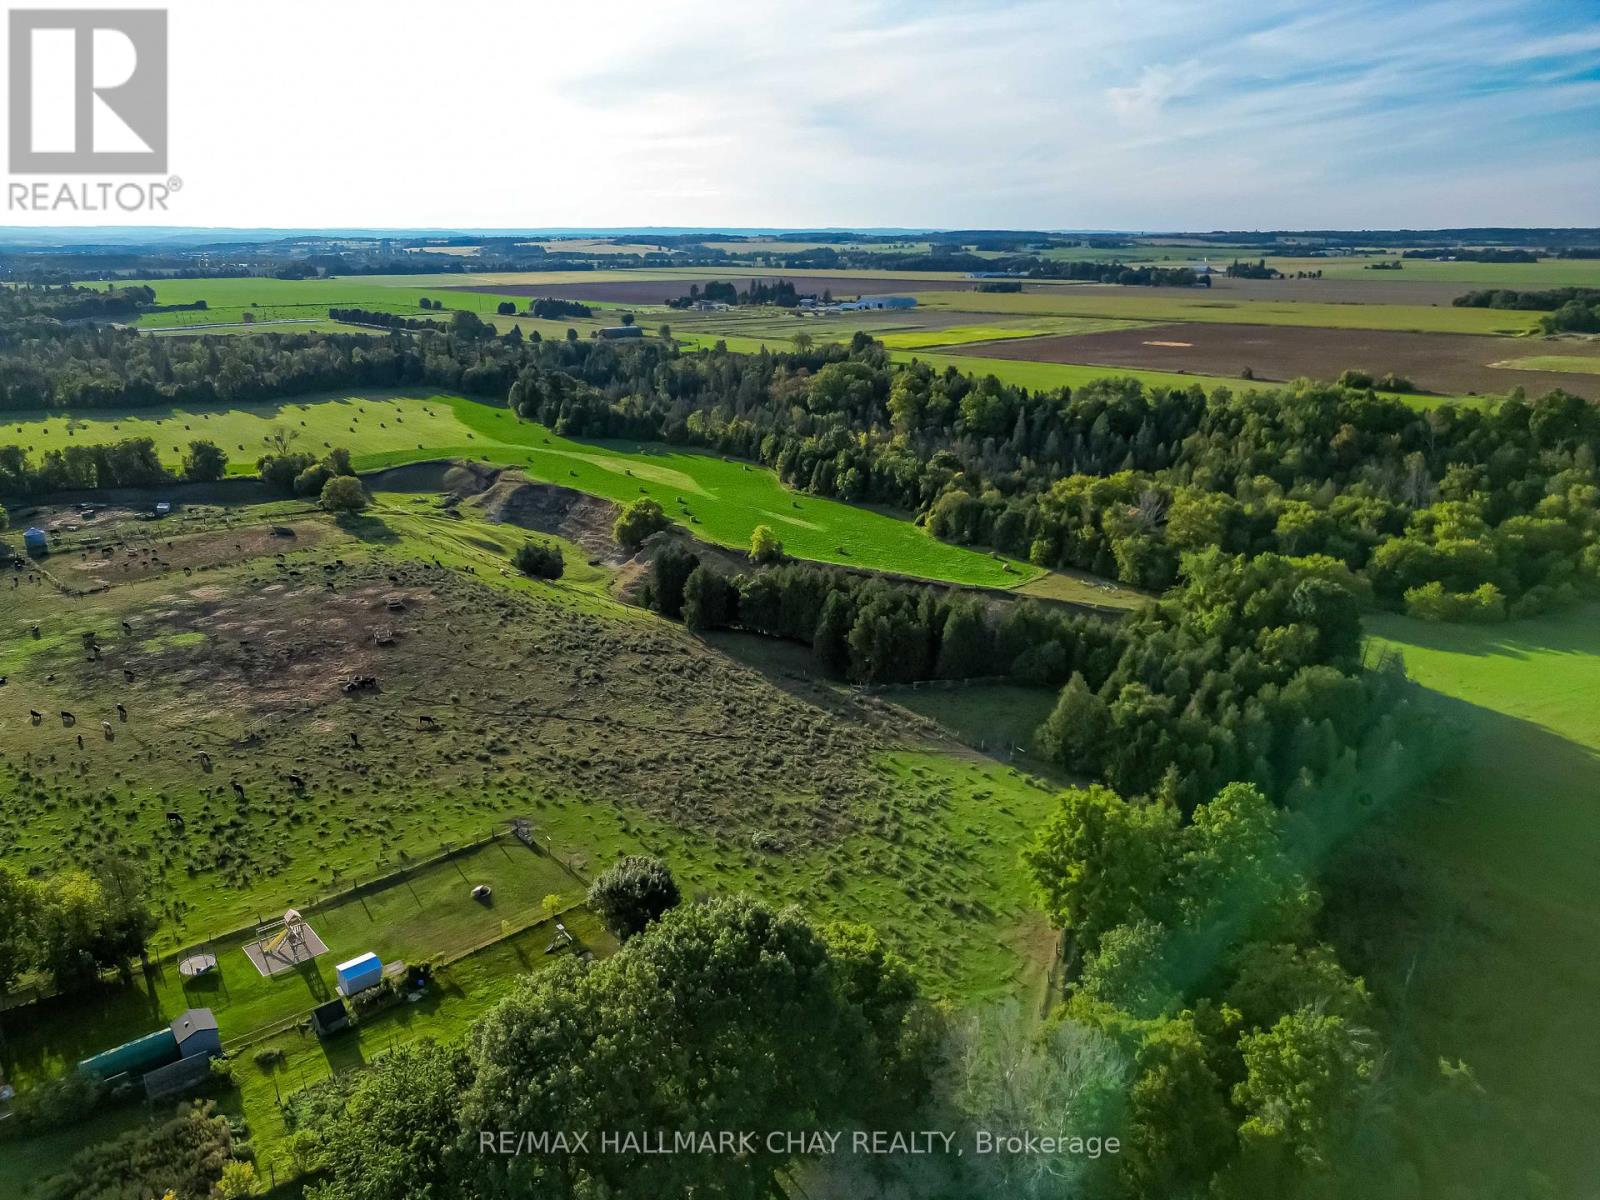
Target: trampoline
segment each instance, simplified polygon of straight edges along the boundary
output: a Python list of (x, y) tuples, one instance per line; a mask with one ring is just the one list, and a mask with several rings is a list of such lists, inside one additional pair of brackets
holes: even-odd
[(178, 965), (179, 974), (185, 978), (192, 979), (209, 973), (217, 968), (217, 960), (214, 954), (207, 953), (197, 953), (182, 959)]

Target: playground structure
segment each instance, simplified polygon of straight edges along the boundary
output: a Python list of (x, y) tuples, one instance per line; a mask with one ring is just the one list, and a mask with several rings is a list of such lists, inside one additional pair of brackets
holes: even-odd
[(262, 975), (270, 977), (293, 969), (327, 952), (327, 946), (296, 909), (288, 909), (281, 920), (256, 927), (256, 939), (244, 947), (246, 954)]

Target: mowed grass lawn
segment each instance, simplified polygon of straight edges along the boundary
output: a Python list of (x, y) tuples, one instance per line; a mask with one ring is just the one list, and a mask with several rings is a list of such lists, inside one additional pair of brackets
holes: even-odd
[(699, 536), (729, 547), (746, 548), (756, 524), (772, 526), (792, 556), (969, 585), (1009, 588), (1040, 576), (1039, 568), (941, 542), (901, 516), (795, 492), (783, 486), (773, 472), (754, 465), (668, 446), (574, 441), (517, 418), (507, 410), (458, 396), (415, 393), (329, 397), (211, 411), (113, 410), (93, 416), (9, 417), (0, 428), (0, 443), (22, 444), (36, 458), (49, 449), (151, 436), (166, 462), (176, 466), (189, 440), (212, 439), (230, 455), (232, 474), (251, 473), (270, 433), (284, 429), (295, 435), (294, 449), (316, 454), (341, 445), (352, 450), (358, 468), (368, 469), (433, 458), (466, 457), (519, 468), (532, 477), (624, 503), (647, 496)]
[(1465, 1058), (1491, 1093), (1518, 1114), (1553, 1174), (1572, 1182), (1600, 1179), (1600, 1090), (1593, 1008), (1600, 991), (1600, 908), (1595, 904), (1600, 848), (1600, 606), (1498, 627), (1435, 626), (1389, 615), (1370, 621), (1375, 644), (1401, 651), (1414, 679), (1465, 706), (1472, 731), (1462, 757), (1401, 813), (1401, 844), (1432, 880), (1438, 911), (1414, 957), (1396, 964), (1397, 973), (1417, 972), (1401, 1016), (1416, 1026), (1427, 1052)]

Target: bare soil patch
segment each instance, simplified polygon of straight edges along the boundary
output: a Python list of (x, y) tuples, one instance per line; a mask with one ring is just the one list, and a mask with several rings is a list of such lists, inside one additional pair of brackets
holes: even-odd
[[(1533, 371), (1511, 373), (1491, 366), (1521, 349), (1530, 354), (1541, 342), (1470, 335), (1198, 323), (1184, 323), (1157, 327), (964, 345), (952, 352), (993, 358), (1116, 366), (1234, 377), (1249, 369), (1256, 380), (1281, 381), (1303, 376), (1331, 380), (1347, 369), (1403, 375), (1424, 391), (1444, 394), (1499, 393), (1519, 385), (1536, 395), (1559, 387), (1586, 398), (1600, 398), (1600, 376)], [(1581, 351), (1600, 360), (1600, 347)]]
[(564, 487), (531, 482), (517, 472), (504, 472), (491, 487), (473, 502), (481, 507), (487, 520), (558, 536), (578, 544), (594, 559), (614, 564), (624, 563), (629, 558), (612, 536), (612, 528), (619, 512), (618, 506), (612, 502)]

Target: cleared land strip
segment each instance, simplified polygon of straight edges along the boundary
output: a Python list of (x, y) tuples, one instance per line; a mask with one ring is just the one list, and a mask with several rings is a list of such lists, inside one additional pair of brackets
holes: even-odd
[(1374, 329), (1490, 335), (1518, 335), (1537, 329), (1539, 313), (1443, 306), (1277, 302), (1233, 300), (1196, 288), (1192, 297), (1144, 294), (1141, 289), (1113, 286), (1086, 285), (1020, 293), (932, 292), (919, 293), (919, 303), (935, 308), (1008, 315), (1108, 317), (1144, 321), (1184, 321), (1280, 325), (1337, 329)]

